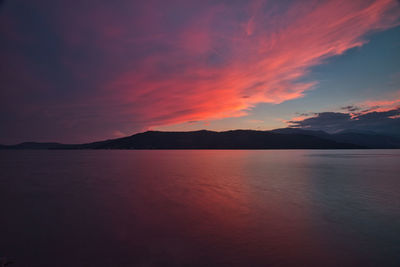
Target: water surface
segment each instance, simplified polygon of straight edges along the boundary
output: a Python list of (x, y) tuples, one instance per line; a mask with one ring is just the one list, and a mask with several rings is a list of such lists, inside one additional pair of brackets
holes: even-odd
[(0, 254), (16, 261), (12, 266), (214, 266), (400, 266), (400, 150), (262, 150), (251, 151), (237, 150), (169, 150), (165, 151), (0, 151)]

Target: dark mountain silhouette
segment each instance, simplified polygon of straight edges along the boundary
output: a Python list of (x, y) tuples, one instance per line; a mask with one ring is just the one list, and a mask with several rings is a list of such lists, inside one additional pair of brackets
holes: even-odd
[(333, 134), (329, 134), (323, 131), (314, 131), (295, 128), (284, 128), (270, 131), (236, 130), (220, 132), (208, 131), (204, 130), (200, 131), (184, 132), (169, 132), (149, 131), (122, 138), (108, 140), (84, 144), (68, 144), (27, 142), (16, 145), (0, 145), (0, 149), (343, 149), (366, 148), (380, 148), (384, 149), (393, 148), (400, 148), (400, 138), (372, 133), (358, 132), (342, 132)]
[(353, 142), (347, 142), (352, 138), (342, 137), (343, 141), (336, 140), (334, 136), (321, 131), (309, 131), (298, 129), (287, 128), (270, 131), (236, 130), (220, 132), (208, 131), (204, 130), (200, 131), (184, 132), (169, 132), (149, 131), (122, 138), (108, 140), (84, 144), (37, 143), (33, 142), (22, 143), (17, 145), (4, 146), (0, 146), (0, 149), (344, 149), (371, 148), (364, 144), (360, 145)]

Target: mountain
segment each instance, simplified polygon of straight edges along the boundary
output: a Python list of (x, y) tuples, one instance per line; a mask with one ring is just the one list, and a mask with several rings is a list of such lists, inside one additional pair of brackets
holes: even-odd
[(282, 134), (293, 134), (308, 135), (315, 136), (323, 138), (329, 138), (331, 135), (323, 131), (319, 130), (320, 131), (312, 130), (306, 130), (298, 128), (282, 128), (278, 129), (272, 130), (270, 132)]
[(284, 134), (303, 134), (313, 136), (330, 140), (335, 141), (341, 143), (346, 143), (353, 144), (369, 148), (381, 149), (400, 148), (400, 138), (394, 136), (378, 134), (370, 131), (369, 132), (363, 131), (348, 130), (333, 134), (329, 134), (323, 131), (319, 131), (307, 130), (296, 128), (283, 128), (270, 131), (272, 132)]
[(238, 130), (220, 132), (201, 130), (203, 131), (181, 132), (171, 132), (149, 131), (132, 135), (127, 137), (83, 144), (68, 144), (27, 142), (16, 145), (0, 145), (0, 149), (343, 149), (366, 148), (379, 148), (383, 149), (400, 148), (400, 138), (396, 137), (371, 133), (348, 131), (332, 134), (327, 133), (323, 131), (315, 131), (296, 128), (283, 128), (270, 131)]
[(277, 130), (271, 131), (237, 130), (218, 132), (202, 130), (203, 131), (181, 132), (169, 132), (149, 131), (122, 138), (108, 140), (84, 144), (79, 144), (73, 145), (54, 143), (24, 143), (17, 145), (7, 146), (2, 149), (345, 149), (368, 148), (365, 146), (332, 140), (323, 136), (330, 135), (323, 132), (319, 133), (313, 133), (288, 129), (286, 134)]

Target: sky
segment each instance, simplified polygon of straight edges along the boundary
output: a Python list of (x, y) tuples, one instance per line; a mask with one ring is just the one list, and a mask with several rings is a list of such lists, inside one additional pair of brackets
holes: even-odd
[(346, 130), (370, 131), (400, 135), (400, 2), (396, 0), (283, 0), (279, 1), (267, 0), (242, 1), (236, 0), (204, 0), (200, 1), (180, 0), (113, 1), (97, 0), (68, 1), (64, 0), (0, 0), (0, 144), (12, 144), (27, 141), (78, 143), (121, 137), (148, 130), (183, 131), (206, 129), (211, 130), (249, 129), (264, 130), (286, 127), (295, 127), (336, 132)]

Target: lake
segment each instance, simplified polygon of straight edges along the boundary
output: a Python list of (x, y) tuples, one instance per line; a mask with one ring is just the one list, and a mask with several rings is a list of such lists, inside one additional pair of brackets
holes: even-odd
[(15, 262), (8, 266), (97, 266), (320, 266), (400, 266), (400, 150), (175, 150), (119, 151), (115, 150), (91, 151), (0, 151), (0, 257), (7, 257)]

